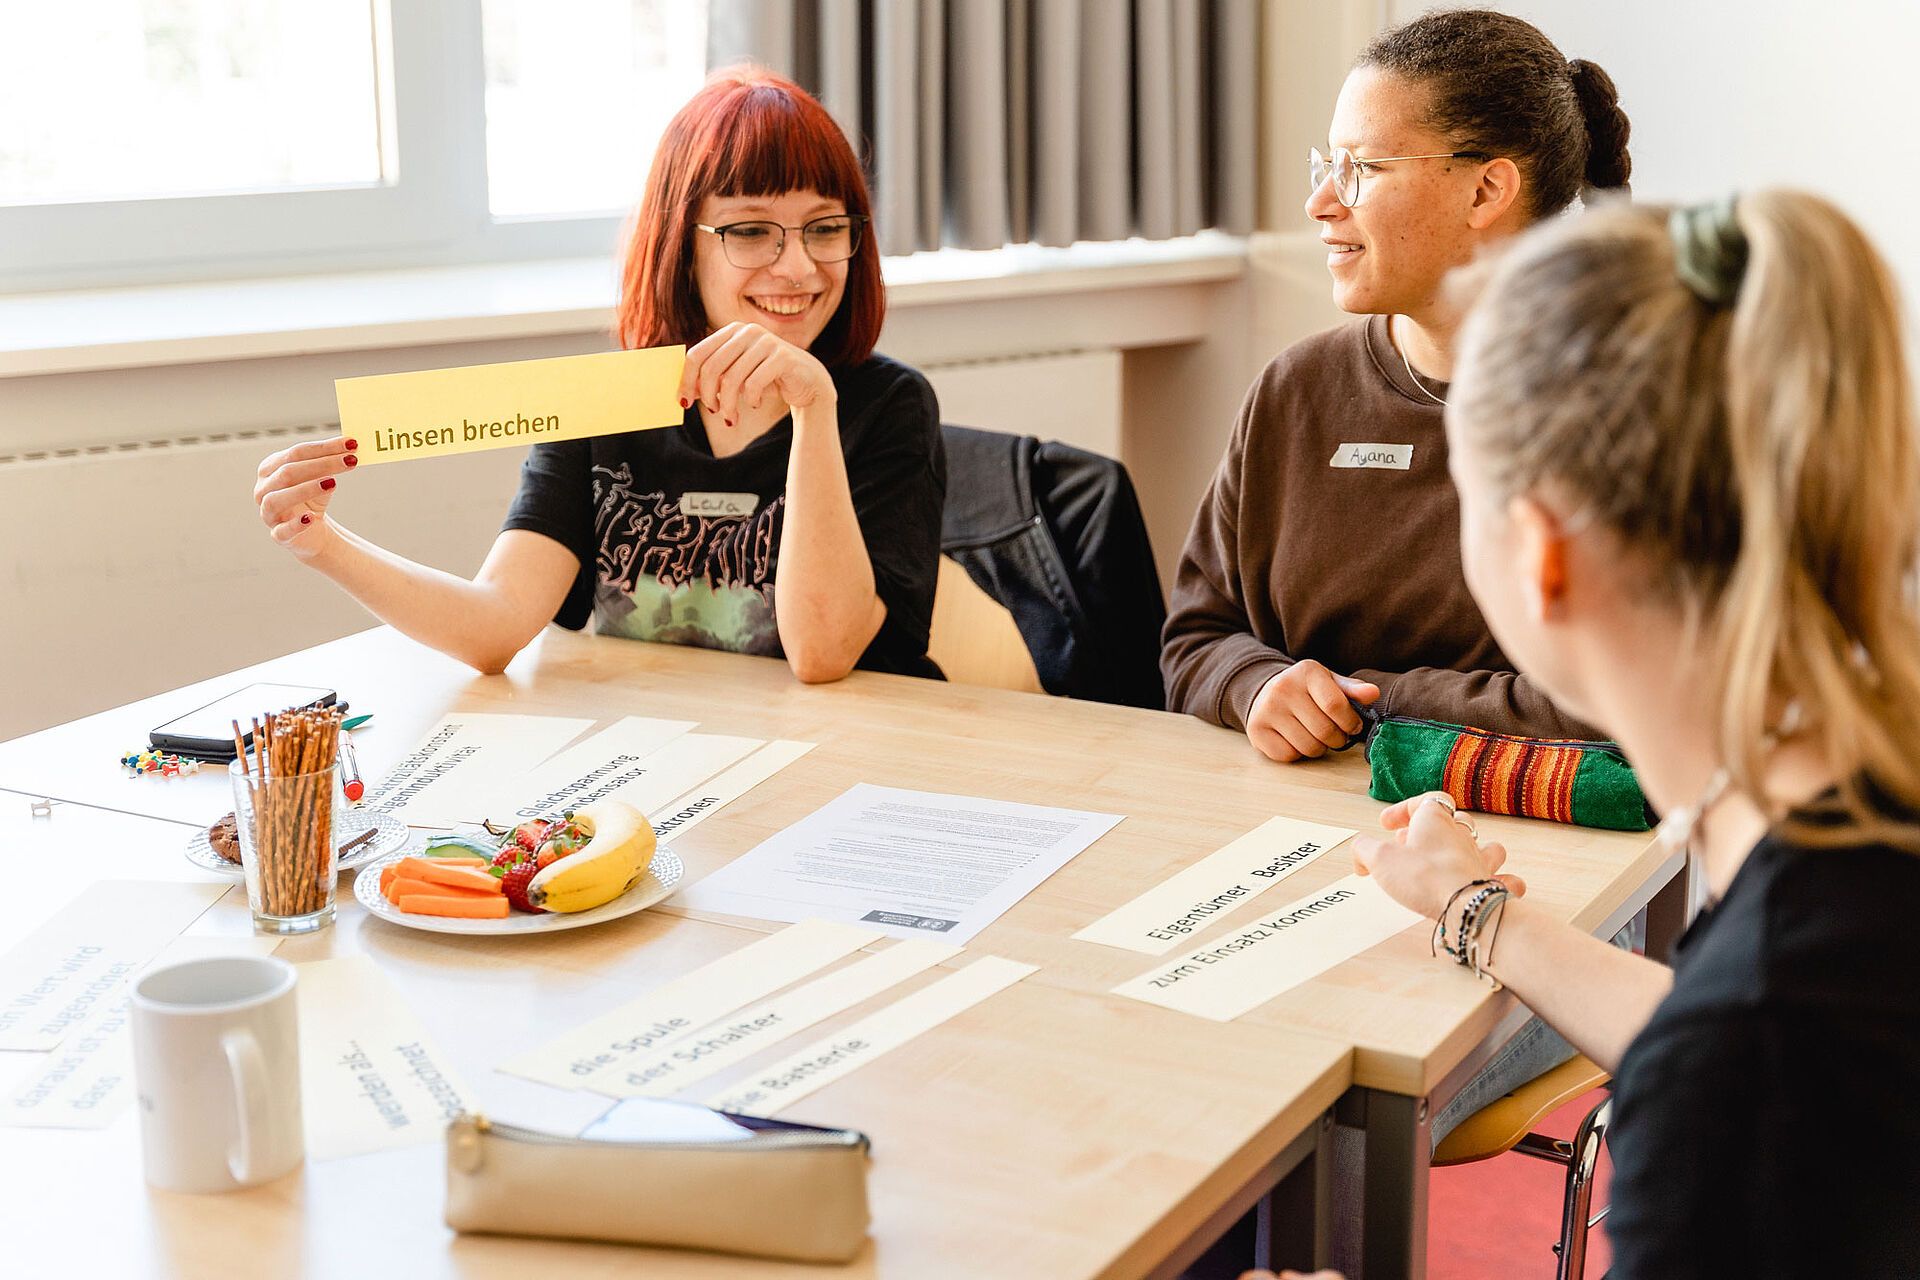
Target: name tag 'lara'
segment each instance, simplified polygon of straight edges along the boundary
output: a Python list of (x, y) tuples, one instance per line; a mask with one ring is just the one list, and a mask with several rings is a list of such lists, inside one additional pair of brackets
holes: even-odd
[(687, 492), (682, 494), (679, 505), (683, 515), (702, 517), (742, 517), (752, 515), (758, 508), (759, 496), (752, 493), (700, 492)]
[(1330, 467), (1347, 469), (1365, 468), (1408, 470), (1411, 462), (1414, 448), (1411, 444), (1347, 443), (1339, 446), (1329, 463)]

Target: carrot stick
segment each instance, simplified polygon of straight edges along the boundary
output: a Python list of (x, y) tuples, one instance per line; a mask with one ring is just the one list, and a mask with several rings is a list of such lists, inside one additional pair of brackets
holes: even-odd
[(410, 894), (401, 897), (397, 904), (400, 910), (407, 913), (448, 917), (492, 919), (506, 918), (510, 911), (510, 905), (504, 896)]

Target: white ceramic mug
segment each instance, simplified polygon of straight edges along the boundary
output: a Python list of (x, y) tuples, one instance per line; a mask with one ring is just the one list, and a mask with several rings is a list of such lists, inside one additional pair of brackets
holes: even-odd
[(301, 1165), (304, 1155), (295, 995), (296, 970), (290, 963), (271, 956), (228, 956), (192, 960), (152, 971), (134, 984), (131, 1024), (146, 1178), (155, 1187), (195, 1192), (228, 1190), (277, 1179)]

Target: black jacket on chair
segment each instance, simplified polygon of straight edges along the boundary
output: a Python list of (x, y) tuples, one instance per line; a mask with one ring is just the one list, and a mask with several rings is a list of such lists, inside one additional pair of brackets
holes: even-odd
[(1049, 693), (1161, 710), (1165, 705), (1158, 660), (1165, 605), (1146, 529), (1135, 492), (1123, 465), (1111, 458), (1037, 438), (942, 425), (949, 473), (942, 531), (942, 551), (961, 565), (984, 591), (1009, 610), (1031, 654), (1042, 685)]

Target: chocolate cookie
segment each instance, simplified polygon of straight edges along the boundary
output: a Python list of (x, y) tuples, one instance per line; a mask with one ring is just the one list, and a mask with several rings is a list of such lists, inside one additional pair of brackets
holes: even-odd
[(208, 837), (210, 847), (222, 858), (237, 865), (241, 863), (241, 853), (237, 835), (236, 819), (234, 813), (229, 813), (209, 828)]

